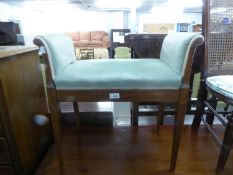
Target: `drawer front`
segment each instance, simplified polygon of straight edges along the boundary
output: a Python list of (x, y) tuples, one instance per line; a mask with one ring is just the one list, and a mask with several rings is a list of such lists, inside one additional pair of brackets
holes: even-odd
[(5, 138), (0, 138), (0, 164), (3, 163), (11, 163), (11, 160), (9, 151), (7, 143)]
[(13, 168), (10, 166), (0, 166), (0, 175), (15, 175)]

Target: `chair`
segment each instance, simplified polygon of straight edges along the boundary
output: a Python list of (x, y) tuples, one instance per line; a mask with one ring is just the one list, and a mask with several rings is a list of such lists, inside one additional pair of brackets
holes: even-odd
[[(233, 142), (233, 118), (232, 113), (227, 115), (221, 115), (217, 109), (217, 101), (222, 101), (229, 105), (233, 105), (233, 83), (232, 85), (233, 77), (233, 40), (232, 23), (228, 22), (233, 20), (232, 16), (233, 10), (233, 0), (205, 0), (204, 20), (205, 50), (205, 58), (202, 63), (201, 80), (198, 95), (197, 109), (194, 118), (192, 125), (192, 129), (198, 129), (202, 120), (204, 124), (205, 124), (216, 142), (220, 146), (221, 150), (218, 160), (216, 171), (218, 172), (223, 171), (225, 165), (231, 149)], [(214, 116), (216, 116), (222, 123), (225, 129), (223, 138), (218, 138), (211, 126)], [(212, 114), (205, 117), (207, 118), (202, 117), (205, 111), (205, 107), (208, 107), (208, 111)], [(220, 13), (215, 11), (219, 8), (226, 9)]]
[(114, 50), (115, 54), (114, 53), (114, 58), (119, 59), (120, 57), (120, 59), (124, 58), (128, 59), (126, 58), (131, 58), (131, 52), (129, 47), (121, 46), (120, 47), (116, 47)]
[[(170, 102), (176, 104), (176, 113), (174, 125), (174, 130), (170, 164), (170, 170), (174, 171), (178, 154), (181, 131), (185, 114), (185, 108), (187, 101), (189, 90), (189, 85), (190, 71), (192, 60), (196, 47), (203, 43), (203, 38), (200, 34), (194, 33), (174, 33), (168, 35), (164, 41), (162, 49), (163, 55), (162, 59), (104, 59), (76, 61), (73, 45), (71, 40), (68, 36), (55, 34), (34, 37), (34, 43), (46, 51), (41, 55), (45, 59), (46, 69), (46, 77), (49, 107), (51, 112), (51, 118), (56, 146), (60, 170), (63, 171), (63, 163), (62, 140), (60, 130), (61, 128), (59, 116), (59, 101), (69, 101), (74, 103), (74, 110), (78, 117), (78, 107), (77, 102), (121, 101), (142, 102), (154, 102), (165, 103)], [(76, 121), (78, 125), (79, 120)]]

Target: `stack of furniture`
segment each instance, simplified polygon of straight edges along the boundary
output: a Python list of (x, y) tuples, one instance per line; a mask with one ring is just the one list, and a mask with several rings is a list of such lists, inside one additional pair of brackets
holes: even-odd
[(0, 49), (0, 122), (0, 175), (27, 175), (33, 173), (47, 151), (52, 139), (51, 129), (49, 119), (47, 104), (45, 95), (45, 91), (42, 78), (42, 74), (40, 68), (40, 63), (38, 53), (38, 48), (34, 46), (33, 47), (13, 46), (2, 46)]

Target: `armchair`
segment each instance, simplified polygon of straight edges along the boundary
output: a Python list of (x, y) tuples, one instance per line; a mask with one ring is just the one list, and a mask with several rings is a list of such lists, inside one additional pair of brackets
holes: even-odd
[(174, 171), (178, 154), (181, 130), (183, 124), (189, 91), (189, 81), (190, 77), (192, 60), (196, 47), (203, 43), (203, 38), (200, 34), (192, 33), (174, 33), (168, 35), (165, 39), (162, 47), (163, 59), (116, 59), (94, 60), (75, 61), (75, 55), (72, 41), (68, 36), (62, 35), (49, 35), (39, 36), (34, 39), (34, 43), (40, 47), (44, 47), (46, 52), (42, 54), (46, 64), (46, 74), (48, 98), (51, 114), (53, 130), (54, 134), (60, 168), (63, 171), (63, 164), (62, 141), (60, 132), (59, 109), (59, 101), (69, 101), (73, 102), (75, 111), (78, 118), (78, 109), (77, 102), (100, 101), (121, 101), (144, 102), (176, 103), (176, 113), (175, 117), (171, 160), (170, 163), (170, 170)]

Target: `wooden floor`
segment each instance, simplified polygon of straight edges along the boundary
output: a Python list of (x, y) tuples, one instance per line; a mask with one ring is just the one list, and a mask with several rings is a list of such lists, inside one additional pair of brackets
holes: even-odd
[[(169, 172), (169, 165), (171, 149), (172, 133), (172, 126), (162, 126), (159, 134), (156, 130), (154, 126), (126, 127), (96, 127), (88, 128), (84, 127), (79, 129), (78, 134), (76, 129), (69, 127), (65, 128), (63, 136), (64, 142), (64, 151), (65, 175), (174, 175), (215, 175), (215, 168), (219, 152), (219, 149), (204, 126), (200, 128), (198, 132), (191, 131), (190, 126), (185, 125), (183, 129), (183, 133), (179, 155), (175, 172)], [(35, 175), (58, 175), (58, 164), (56, 158), (56, 153), (54, 145), (53, 145), (46, 156)], [(233, 155), (231, 154), (222, 175), (233, 175)], [(220, 126), (214, 126), (215, 130), (221, 133), (222, 129)]]

